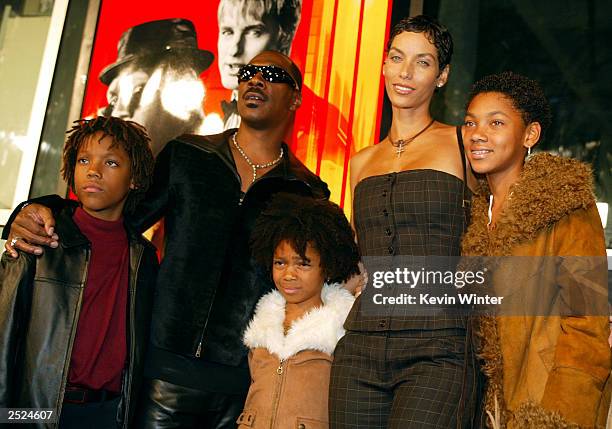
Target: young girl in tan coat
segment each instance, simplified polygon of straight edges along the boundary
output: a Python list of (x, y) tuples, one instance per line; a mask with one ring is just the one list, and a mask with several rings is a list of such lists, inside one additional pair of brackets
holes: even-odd
[[(487, 381), (485, 408), (490, 418), (490, 426), (510, 429), (581, 428), (604, 427), (610, 400), (609, 380), (611, 360), (608, 336), (606, 265), (603, 229), (595, 205), (590, 167), (578, 161), (541, 152), (525, 159), (550, 123), (550, 109), (542, 90), (537, 83), (522, 76), (508, 72), (485, 77), (474, 85), (466, 114), (464, 143), (473, 169), (487, 178), (473, 201), (472, 222), (463, 240), (463, 255), (507, 257), (520, 262), (505, 283), (492, 281), (496, 289), (507, 287), (532, 298), (521, 302), (521, 312), (505, 313), (499, 317), (481, 317), (478, 331), (481, 342), (480, 352)], [(570, 311), (541, 311), (560, 303), (569, 304)]]
[(279, 193), (257, 221), (252, 238), (253, 255), (256, 261), (272, 276), (276, 289), (266, 295), (258, 302), (254, 316), (244, 334), (244, 343), (249, 349), (249, 367), (252, 381), (243, 412), (237, 421), (239, 428), (319, 429), (328, 427), (328, 392), (332, 356), (337, 342), (344, 334), (343, 323), (354, 301), (353, 296), (339, 284), (358, 272), (359, 255), (352, 230), (342, 210), (332, 202)]

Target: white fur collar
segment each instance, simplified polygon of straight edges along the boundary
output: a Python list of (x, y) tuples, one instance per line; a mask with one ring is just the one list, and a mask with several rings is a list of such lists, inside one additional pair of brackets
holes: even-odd
[(345, 289), (338, 284), (325, 284), (321, 293), (323, 305), (311, 310), (298, 319), (294, 321), (288, 332), (284, 336), (285, 300), (277, 290), (272, 291), (262, 297), (258, 303), (254, 315), (245, 332), (243, 340), (246, 346), (250, 348), (262, 347), (275, 354), (281, 359), (286, 359), (302, 350), (316, 350), (332, 355), (338, 341), (344, 334), (343, 324), (354, 302), (354, 297)]

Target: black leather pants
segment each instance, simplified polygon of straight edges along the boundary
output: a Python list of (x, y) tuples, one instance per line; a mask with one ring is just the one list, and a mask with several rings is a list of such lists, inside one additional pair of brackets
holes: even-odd
[(157, 379), (145, 379), (143, 389), (141, 402), (137, 411), (135, 427), (150, 429), (182, 428), (205, 429), (217, 429), (236, 428), (236, 420), (242, 411), (246, 397), (246, 392), (239, 395), (205, 391), (177, 385)]

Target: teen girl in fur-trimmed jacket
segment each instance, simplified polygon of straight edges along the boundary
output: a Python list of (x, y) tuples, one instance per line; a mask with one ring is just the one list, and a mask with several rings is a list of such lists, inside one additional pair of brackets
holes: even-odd
[[(510, 71), (482, 78), (474, 85), (467, 110), (465, 125), (466, 152), (474, 170), (487, 178), (473, 201), (472, 222), (462, 242), (463, 255), (498, 257), (499, 264), (491, 280), (491, 286), (519, 304), (511, 308), (505, 307), (500, 315), (481, 317), (478, 324), (479, 350), (487, 383), (484, 406), (489, 418), (489, 426), (498, 429), (604, 428), (610, 400), (610, 382), (611, 356), (608, 340), (609, 332), (604, 234), (594, 201), (591, 169), (581, 162), (544, 153), (523, 158), (539, 140), (550, 121), (550, 110), (542, 90), (536, 82)], [(511, 259), (516, 261), (511, 275), (503, 276)]]
[(352, 230), (341, 209), (333, 203), (280, 193), (257, 221), (252, 239), (254, 256), (260, 264), (270, 270), (276, 289), (259, 300), (254, 316), (244, 334), (244, 342), (249, 348), (249, 367), (252, 379), (244, 410), (237, 421), (239, 429), (254, 428), (328, 428), (328, 394), (332, 355), (338, 340), (344, 335), (343, 323), (354, 302), (354, 297), (340, 285), (332, 282), (344, 281), (357, 272), (359, 256)]

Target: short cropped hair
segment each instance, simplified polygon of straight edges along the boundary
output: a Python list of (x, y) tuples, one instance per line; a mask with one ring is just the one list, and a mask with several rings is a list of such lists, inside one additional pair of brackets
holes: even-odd
[(275, 195), (269, 204), (256, 221), (251, 238), (251, 247), (253, 256), (256, 262), (270, 274), (272, 268), (274, 251), (281, 242), (286, 241), (304, 259), (308, 243), (320, 254), (321, 269), (326, 282), (342, 282), (359, 273), (358, 265), (360, 258), (353, 231), (345, 215), (339, 206), (327, 200), (321, 200), (285, 193), (280, 193)]
[(263, 20), (268, 18), (278, 23), (279, 27), (278, 42), (275, 49), (288, 55), (300, 20), (301, 12), (302, 0), (221, 0), (218, 11), (218, 17), (220, 18), (225, 6), (230, 5), (241, 9), (243, 15), (250, 16)]
[(453, 42), (452, 37), (448, 29), (437, 21), (436, 19), (425, 15), (417, 15), (419, 16), (408, 17), (403, 19), (394, 26), (390, 34), (387, 49), (389, 50), (395, 37), (401, 33), (406, 32), (423, 33), (432, 44), (436, 47), (440, 74), (448, 64), (450, 64), (453, 52)]
[(144, 127), (134, 122), (110, 116), (99, 116), (92, 119), (82, 119), (75, 121), (73, 127), (67, 131), (68, 136), (63, 151), (62, 175), (65, 181), (74, 189), (74, 180), (77, 154), (87, 137), (99, 132), (113, 139), (113, 146), (120, 146), (127, 152), (131, 165), (131, 179), (135, 188), (129, 192), (124, 209), (125, 213), (133, 213), (137, 203), (141, 200), (151, 183), (154, 166), (154, 160), (150, 145), (150, 139)]
[(482, 78), (473, 85), (466, 104), (466, 108), (478, 94), (492, 92), (499, 93), (507, 98), (521, 115), (525, 125), (535, 122), (539, 123), (541, 127), (541, 142), (552, 121), (551, 107), (541, 87), (538, 82), (527, 77), (510, 71), (506, 71), (501, 73), (489, 75)]

